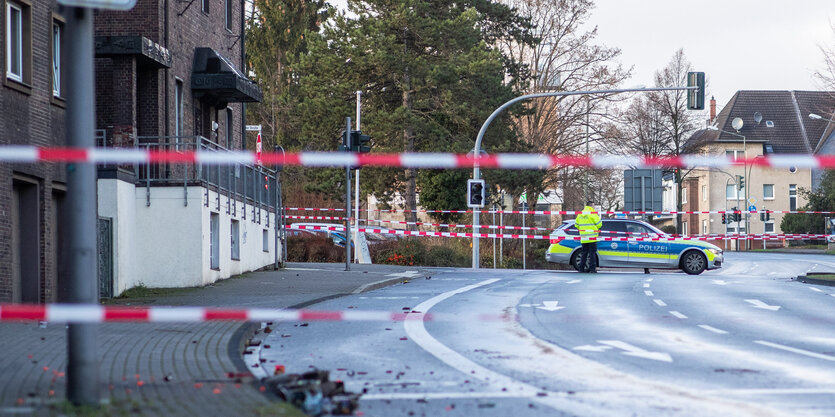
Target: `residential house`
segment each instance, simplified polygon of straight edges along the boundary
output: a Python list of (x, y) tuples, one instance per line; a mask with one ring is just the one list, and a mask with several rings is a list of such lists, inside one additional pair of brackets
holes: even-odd
[[(794, 155), (809, 155), (832, 151), (829, 144), (833, 142), (833, 128), (826, 121), (811, 119), (809, 113), (829, 115), (835, 110), (835, 95), (830, 92), (802, 91), (738, 91), (718, 114), (715, 113), (715, 101), (711, 99), (711, 113), (709, 127), (695, 132), (689, 139), (688, 147), (698, 146), (704, 154), (718, 157), (725, 156), (733, 160), (746, 158), (753, 159), (769, 156)], [(741, 210), (795, 210), (807, 203), (799, 192), (800, 188), (811, 189), (815, 184), (812, 180), (820, 175), (807, 167), (774, 168), (752, 164), (722, 168), (697, 167), (688, 174), (682, 186), (684, 205), (686, 211), (717, 211), (737, 208)], [(781, 233), (780, 225), (784, 214), (772, 213), (769, 221), (761, 221), (759, 214), (742, 214), (742, 221), (722, 223), (722, 214), (688, 214), (682, 220), (687, 223), (687, 234), (722, 234), (733, 233), (766, 234)], [(736, 248), (735, 242), (719, 242), (727, 248)], [(762, 247), (765, 241), (754, 240), (751, 247)], [(734, 119), (742, 120), (742, 126), (736, 129)]]
[[(0, 61), (2, 80), (0, 88), (0, 145), (12, 145), (61, 146), (65, 144), (65, 82), (62, 76), (64, 56), (62, 47), (64, 20), (57, 10), (53, 1), (2, 0), (2, 37), (3, 57)], [(66, 192), (66, 177), (64, 164), (25, 164), (0, 162), (0, 302), (52, 302), (59, 299), (63, 282), (60, 266), (62, 258), (63, 226), (56, 220), (61, 218)]]
[[(131, 11), (97, 11), (95, 25), (97, 138), (101, 147), (129, 147), (170, 152), (187, 151), (223, 152), (243, 149), (246, 142), (245, 103), (261, 101), (261, 89), (245, 76), (244, 0), (199, 0), (195, 1), (139, 0)], [(197, 286), (273, 264), (278, 258), (275, 213), (277, 185), (275, 172), (259, 166), (184, 165), (155, 163), (142, 165), (101, 166), (99, 170), (98, 191), (100, 234), (107, 243), (102, 245), (100, 256), (100, 275), (103, 296), (116, 295), (134, 286), (165, 287)]]

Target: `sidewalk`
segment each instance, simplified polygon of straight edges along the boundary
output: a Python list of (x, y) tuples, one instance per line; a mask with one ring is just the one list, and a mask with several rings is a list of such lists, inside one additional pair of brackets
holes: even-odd
[[(259, 323), (209, 322), (199, 324), (107, 323), (98, 326), (98, 351), (100, 371), (100, 394), (105, 404), (99, 412), (84, 415), (180, 416), (252, 416), (268, 414), (267, 410), (274, 412), (276, 400), (263, 392), (259, 381), (250, 374), (242, 358), (243, 346)], [(292, 263), (282, 270), (250, 273), (201, 288), (185, 290), (175, 295), (114, 301), (125, 305), (240, 307), (247, 308), (302, 308), (330, 298), (367, 291), (401, 282), (418, 273), (420, 268), (379, 265), (351, 265), (351, 271), (346, 273), (344, 264), (308, 264)], [(66, 378), (66, 326), (32, 323), (0, 323), (0, 416), (64, 415)]]

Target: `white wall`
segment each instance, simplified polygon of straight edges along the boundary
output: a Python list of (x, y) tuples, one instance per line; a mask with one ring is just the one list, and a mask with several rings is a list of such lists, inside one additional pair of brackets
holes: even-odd
[[(257, 214), (253, 223), (253, 205), (245, 206), (240, 202), (229, 201), (221, 194), (219, 211), (215, 192), (209, 192), (209, 205), (206, 207), (206, 188), (193, 186), (187, 188), (187, 206), (183, 187), (154, 187), (150, 188), (151, 204), (147, 205), (146, 188), (115, 179), (98, 180), (98, 215), (113, 218), (114, 234), (114, 297), (130, 288), (140, 285), (159, 288), (201, 286), (273, 264), (275, 260), (275, 215), (262, 209), (259, 224)], [(219, 269), (211, 269), (210, 217), (212, 212), (220, 214), (219, 246), (220, 250)], [(231, 219), (238, 219), (240, 227), (240, 260), (231, 260)], [(263, 251), (263, 230), (267, 230), (268, 252)], [(234, 212), (229, 204), (236, 204)]]

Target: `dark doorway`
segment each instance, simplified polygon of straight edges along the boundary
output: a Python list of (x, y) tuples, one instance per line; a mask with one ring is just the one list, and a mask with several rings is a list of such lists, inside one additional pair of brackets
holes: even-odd
[(15, 178), (13, 182), (12, 223), (13, 256), (12, 279), (12, 302), (35, 303), (40, 302), (40, 289), (41, 285), (40, 272), (40, 254), (39, 187), (36, 181)]

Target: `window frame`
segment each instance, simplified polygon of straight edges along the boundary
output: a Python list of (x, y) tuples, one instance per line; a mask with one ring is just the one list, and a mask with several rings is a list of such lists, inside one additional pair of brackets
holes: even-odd
[(178, 145), (182, 143), (182, 136), (184, 136), (184, 81), (178, 78), (175, 78), (174, 101), (174, 123), (175, 143)]
[[(775, 230), (775, 224), (774, 220), (769, 220), (765, 222), (764, 223), (764, 233), (767, 234), (772, 234), (776, 233)], [(770, 230), (768, 230), (770, 225)]]
[(210, 14), (210, 0), (201, 0), (201, 11), (206, 14)]
[(226, 150), (232, 150), (232, 145), (234, 141), (234, 115), (232, 109), (227, 107), (226, 112)]
[[(63, 99), (64, 89), (63, 64), (62, 66), (63, 56), (64, 30), (65, 22), (56, 15), (53, 15), (51, 35), (51, 71), (52, 75), (51, 79), (52, 95), (54, 99)], [(56, 27), (58, 30), (57, 34), (58, 38), (56, 44)]]
[[(774, 185), (776, 184), (763, 184), (763, 200), (774, 200), (775, 198), (774, 189)], [(770, 185), (771, 192), (771, 196), (766, 196), (766, 187)]]
[(687, 204), (687, 192), (688, 188), (686, 187), (682, 187), (681, 190), (681, 203), (683, 204)]
[[(30, 0), (5, 0), (3, 9), (4, 15), (4, 36), (3, 40), (5, 72), (4, 85), (17, 90), (26, 94), (31, 94), (32, 74), (32, 5)], [(19, 74), (12, 72), (12, 54), (13, 44), (9, 35), (12, 31), (12, 23), (11, 12), (12, 8), (18, 12), (19, 20), (19, 31), (15, 31), (19, 36), (16, 43), (19, 51)]]
[(262, 229), (262, 251), (266, 253), (270, 252), (270, 245), (269, 230), (267, 229)]
[(688, 236), (688, 222), (686, 221), (684, 221), (680, 224), (682, 224), (682, 228), (681, 233), (682, 236)]
[[(232, 16), (233, 12), (233, 4), (232, 0), (225, 0), (225, 27), (227, 31), (232, 32), (232, 28), (233, 18)], [(209, 1), (205, 0), (203, 1)]]
[(231, 219), (230, 226), (230, 235), (231, 239), (230, 246), (230, 256), (232, 260), (240, 261), (240, 222), (235, 219)]
[(708, 201), (708, 196), (707, 187), (706, 185), (702, 185), (701, 190), (702, 188), (702, 201)]
[(789, 192), (788, 190), (789, 198), (789, 210), (792, 211), (796, 211), (797, 209), (797, 185), (795, 184), (789, 184)]
[[(726, 184), (726, 188), (725, 195), (726, 200), (731, 200), (735, 201), (738, 200), (740, 195), (739, 190), (736, 184)], [(729, 196), (728, 193), (728, 187), (733, 187), (731, 188), (735, 191), (734, 192), (733, 196)]]
[(705, 219), (703, 219), (702, 222), (702, 233), (703, 235), (707, 235), (708, 233), (708, 221)]

